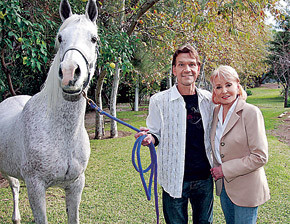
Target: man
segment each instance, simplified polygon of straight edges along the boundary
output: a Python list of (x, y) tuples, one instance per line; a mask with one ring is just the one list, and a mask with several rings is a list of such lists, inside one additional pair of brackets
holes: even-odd
[(213, 195), (213, 181), (210, 173), (210, 169), (212, 164), (211, 147), (209, 137), (212, 119), (214, 105), (211, 99), (211, 93), (207, 91), (196, 88), (195, 83), (200, 71), (200, 60), (197, 52), (191, 45), (184, 45), (175, 52), (172, 63), (172, 70), (177, 79), (177, 84), (167, 90), (157, 93), (151, 97), (149, 107), (149, 114), (146, 121), (148, 128), (141, 128), (142, 132), (135, 134), (136, 139), (142, 135), (147, 135), (141, 144), (148, 145), (151, 141), (158, 146), (157, 154), (158, 162), (158, 181), (163, 190), (163, 210), (166, 223), (173, 224), (188, 223), (188, 211), (187, 213), (188, 200), (192, 204), (193, 223), (212, 223)]

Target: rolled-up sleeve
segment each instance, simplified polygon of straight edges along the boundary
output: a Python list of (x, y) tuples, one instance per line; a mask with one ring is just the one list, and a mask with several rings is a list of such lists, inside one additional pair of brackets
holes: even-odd
[(149, 104), (149, 112), (148, 116), (146, 120), (146, 124), (149, 129), (149, 131), (157, 137), (158, 141), (160, 141), (161, 131), (161, 114), (159, 109), (156, 103), (154, 96), (152, 97), (151, 98)]

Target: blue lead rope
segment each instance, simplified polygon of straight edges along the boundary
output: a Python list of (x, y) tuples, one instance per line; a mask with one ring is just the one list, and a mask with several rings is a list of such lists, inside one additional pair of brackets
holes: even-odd
[[(144, 171), (142, 167), (140, 152), (141, 146), (141, 144), (143, 140), (146, 136), (140, 136), (135, 142), (132, 152), (132, 163), (135, 169), (140, 175), (140, 176), (142, 183), (144, 189), (148, 200), (151, 200), (151, 191), (153, 180), (154, 178), (154, 188), (155, 204), (155, 208), (157, 220), (157, 224), (159, 223), (159, 213), (158, 202), (157, 181), (157, 157), (155, 148), (153, 143), (151, 142), (149, 146), (148, 145), (150, 152), (151, 159), (151, 163)], [(87, 100), (90, 107), (94, 109), (102, 115), (104, 115), (138, 132), (142, 131), (121, 120), (109, 114), (102, 110), (90, 99), (86, 97), (85, 93), (83, 93), (84, 96)], [(147, 185), (144, 176), (144, 174), (151, 170), (148, 186)], [(137, 164), (136, 161), (136, 157), (137, 159)]]

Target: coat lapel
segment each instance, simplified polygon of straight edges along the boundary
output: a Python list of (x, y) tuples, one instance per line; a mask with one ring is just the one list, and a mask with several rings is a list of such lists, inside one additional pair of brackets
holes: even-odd
[[(218, 121), (218, 115), (221, 105), (220, 105), (216, 107), (214, 111), (213, 120), (212, 124), (211, 135), (212, 151), (214, 156), (213, 157), (214, 167), (216, 167), (220, 165), (217, 161), (216, 159), (215, 142), (214, 144), (216, 129)], [(217, 179), (219, 180), (215, 181), (216, 187), (216, 195), (220, 196), (222, 188), (222, 179)]]
[[(218, 113), (220, 109), (221, 106), (219, 104), (214, 110), (213, 120), (212, 122), (211, 137), (211, 142), (214, 142), (216, 130), (217, 125), (218, 121)], [(212, 147), (214, 147), (213, 145)]]
[(216, 129), (218, 121), (218, 114), (221, 106), (220, 105), (215, 108), (213, 117), (211, 133), (211, 140), (213, 156), (214, 166), (218, 166), (219, 165), (216, 159), (215, 142)]
[(230, 131), (240, 118), (240, 115), (239, 117), (238, 112), (242, 110), (245, 103), (245, 101), (239, 99), (236, 107), (232, 114), (228, 123), (225, 129), (222, 137), (224, 136)]

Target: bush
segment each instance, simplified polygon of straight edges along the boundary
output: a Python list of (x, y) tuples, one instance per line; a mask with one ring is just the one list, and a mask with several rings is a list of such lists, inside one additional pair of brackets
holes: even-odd
[(10, 78), (14, 89), (17, 94), (27, 94), (31, 95), (39, 91), (41, 85), (44, 81), (46, 77), (46, 71), (50, 64), (49, 59), (51, 56), (48, 50), (52, 47), (47, 43), (53, 43), (52, 37), (47, 37), (45, 31), (55, 29), (55, 23), (48, 18), (40, 8), (34, 8), (34, 13), (33, 14), (25, 8), (23, 2), (18, 0), (12, 0), (8, 1), (0, 1), (0, 8), (3, 9), (0, 14), (0, 48), (2, 52), (1, 56), (0, 79), (0, 101), (8, 95), (8, 79)]
[(250, 90), (246, 90), (247, 96), (248, 96), (252, 95), (252, 91)]

